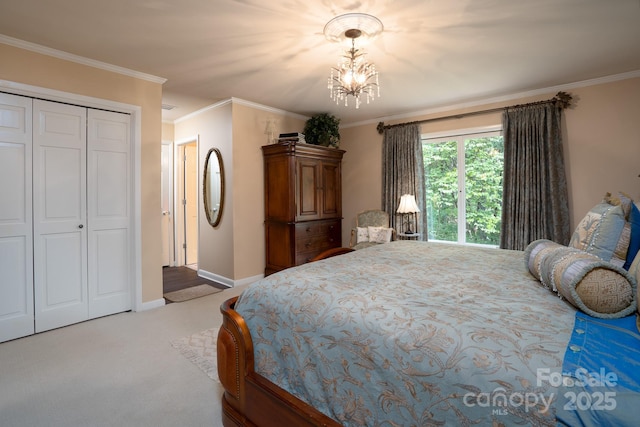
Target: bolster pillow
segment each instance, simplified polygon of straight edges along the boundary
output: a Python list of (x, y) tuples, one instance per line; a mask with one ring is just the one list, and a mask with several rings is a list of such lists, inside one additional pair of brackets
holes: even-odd
[(552, 241), (545, 239), (541, 239), (530, 243), (525, 250), (524, 253), (525, 266), (529, 269), (530, 273), (539, 280), (541, 279), (540, 270), (542, 261), (548, 253), (564, 246)]
[(553, 243), (537, 241), (529, 245), (525, 253), (530, 255), (527, 261), (531, 273), (542, 282), (544, 286), (552, 290), (582, 311), (594, 317), (603, 318), (615, 318), (622, 317), (632, 314), (636, 309), (636, 299), (637, 283), (635, 278), (622, 268), (583, 251)]

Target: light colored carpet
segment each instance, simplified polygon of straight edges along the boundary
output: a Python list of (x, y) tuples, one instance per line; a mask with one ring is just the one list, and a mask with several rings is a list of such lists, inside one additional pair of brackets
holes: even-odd
[(176, 291), (170, 292), (163, 295), (164, 298), (172, 302), (182, 302), (221, 292), (222, 290), (206, 284), (204, 284), (195, 286)]
[(177, 304), (172, 304), (141, 312), (128, 312), (97, 319), (0, 344), (0, 427), (64, 427), (75, 426), (106, 427), (121, 426), (132, 427), (221, 426), (221, 406), (222, 386), (210, 378), (169, 344), (197, 332), (221, 326), (220, 305), (224, 300), (239, 295), (246, 284), (214, 294)]
[(219, 328), (212, 328), (171, 342), (171, 345), (175, 348), (185, 357), (199, 368), (211, 379), (219, 383), (217, 371), (217, 360), (216, 345)]

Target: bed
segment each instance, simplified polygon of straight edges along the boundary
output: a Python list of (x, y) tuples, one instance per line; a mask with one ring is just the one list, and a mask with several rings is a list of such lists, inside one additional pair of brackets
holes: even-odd
[[(396, 241), (313, 262), (273, 274), (249, 286), (240, 296), (222, 304), (223, 321), (218, 338), (218, 372), (225, 391), (222, 400), (224, 426), (395, 426), (458, 425), (554, 425), (559, 423), (557, 403), (570, 394), (581, 396), (574, 384), (562, 379), (564, 358), (572, 340), (584, 338), (575, 329), (577, 309), (568, 298), (561, 298), (527, 269), (526, 257), (533, 257), (536, 253), (428, 242)], [(640, 404), (639, 392), (632, 387), (618, 407)], [(635, 326), (635, 286), (633, 307), (622, 313), (628, 324)], [(592, 396), (604, 389), (579, 390)], [(569, 424), (573, 415), (564, 415)]]

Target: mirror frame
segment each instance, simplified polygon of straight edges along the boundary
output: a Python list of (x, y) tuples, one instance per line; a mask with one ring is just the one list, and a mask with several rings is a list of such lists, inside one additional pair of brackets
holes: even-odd
[[(211, 148), (206, 155), (204, 168), (203, 181), (203, 196), (204, 208), (207, 220), (211, 226), (216, 227), (219, 225), (223, 212), (225, 197), (225, 176), (222, 158), (220, 151), (216, 148)], [(207, 179), (207, 175), (209, 170), (209, 164), (211, 156), (215, 153), (218, 162), (220, 173), (220, 204), (219, 211), (216, 218), (212, 221), (209, 208), (210, 201), (208, 200), (207, 193), (209, 182)]]

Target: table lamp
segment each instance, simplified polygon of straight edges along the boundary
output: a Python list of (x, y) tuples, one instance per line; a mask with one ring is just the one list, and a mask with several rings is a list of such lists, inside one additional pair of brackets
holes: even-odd
[(405, 234), (412, 234), (416, 233), (411, 229), (411, 220), (406, 220), (407, 215), (416, 213), (420, 212), (415, 199), (415, 195), (405, 194), (401, 196), (401, 198), (397, 213), (402, 214), (403, 218), (403, 223), (406, 221), (407, 225), (405, 229)]

